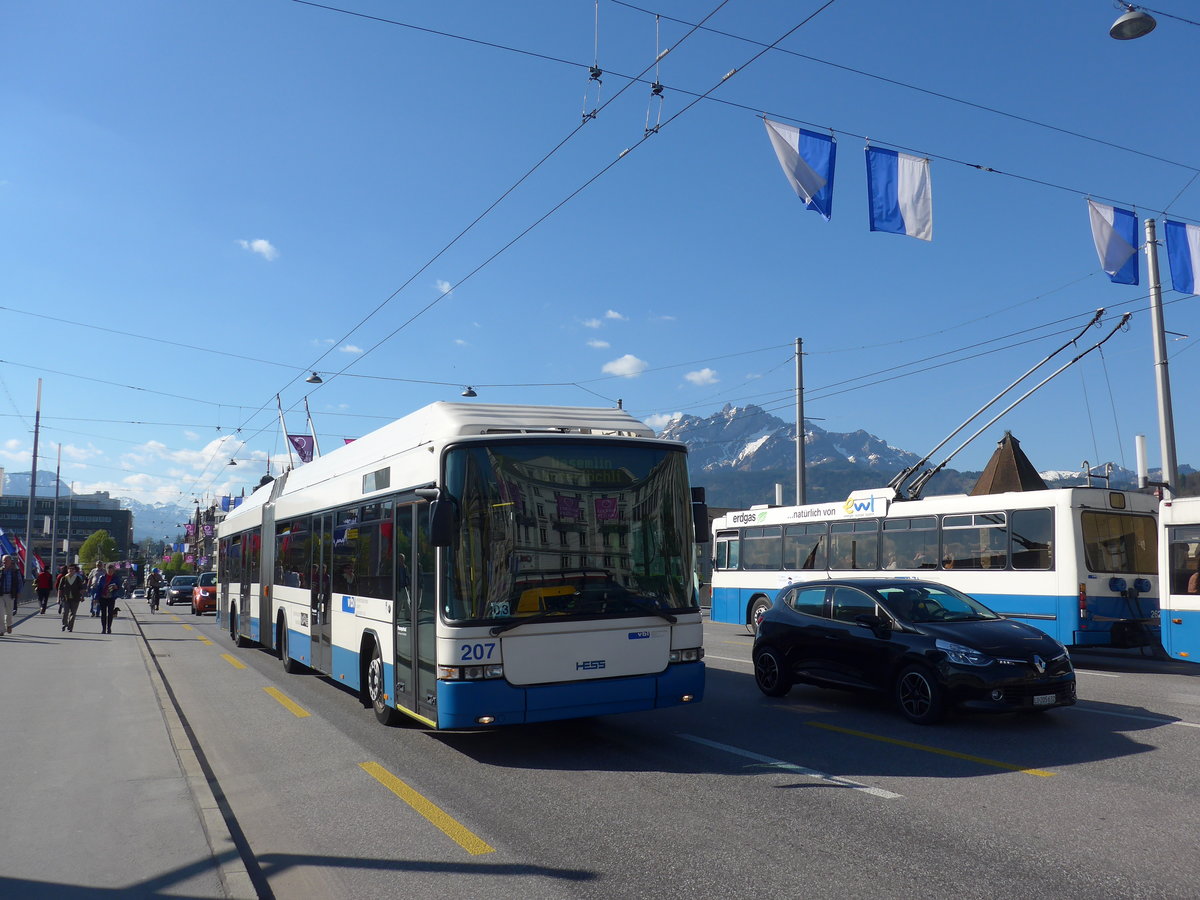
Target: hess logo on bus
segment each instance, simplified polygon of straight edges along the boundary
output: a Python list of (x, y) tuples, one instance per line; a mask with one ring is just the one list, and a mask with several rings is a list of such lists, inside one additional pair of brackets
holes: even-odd
[(589, 661), (580, 661), (576, 663), (576, 670), (603, 670), (606, 666), (606, 660), (591, 660)]

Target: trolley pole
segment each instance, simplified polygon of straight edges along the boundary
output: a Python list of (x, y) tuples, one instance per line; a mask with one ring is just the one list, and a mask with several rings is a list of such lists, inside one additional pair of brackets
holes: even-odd
[(32, 567), (34, 550), (32, 526), (36, 494), (36, 485), (40, 427), (40, 416), (42, 393), (42, 379), (39, 377), (37, 384), (37, 399), (36, 403), (29, 499), (27, 515), (25, 539), (26, 543), (23, 575), (28, 585), (29, 578)]

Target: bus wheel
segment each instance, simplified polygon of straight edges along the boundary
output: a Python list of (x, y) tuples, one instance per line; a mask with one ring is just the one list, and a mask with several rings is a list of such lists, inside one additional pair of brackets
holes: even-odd
[(945, 716), (945, 697), (944, 690), (930, 670), (920, 665), (909, 665), (901, 671), (895, 683), (895, 698), (901, 713), (913, 723), (924, 725), (936, 724)]
[(375, 716), (379, 722), (386, 726), (393, 726), (399, 723), (400, 715), (394, 708), (387, 705), (385, 685), (385, 672), (379, 649), (376, 644), (372, 649), (372, 655), (367, 668), (366, 689), (367, 699), (373, 708)]
[(749, 617), (749, 621), (746, 626), (750, 634), (756, 635), (762, 620), (763, 616), (770, 607), (770, 602), (764, 597), (759, 597), (753, 602)]
[(230, 637), (236, 647), (243, 648), (248, 645), (248, 641), (240, 634), (239, 627), (239, 616), (236, 607), (232, 607), (230, 614)]
[(296, 674), (301, 672), (304, 668), (302, 664), (291, 658), (289, 651), (289, 645), (288, 634), (285, 621), (282, 617), (277, 624), (279, 636), (277, 644), (282, 665), (284, 671), (289, 674)]

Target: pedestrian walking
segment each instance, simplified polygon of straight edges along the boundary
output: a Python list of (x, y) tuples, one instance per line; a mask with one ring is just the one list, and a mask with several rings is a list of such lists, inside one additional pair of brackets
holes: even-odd
[(66, 567), (66, 573), (59, 579), (59, 602), (62, 609), (62, 630), (72, 632), (79, 604), (86, 589), (86, 580), (80, 572), (77, 564), (71, 564)]
[(41, 568), (35, 577), (35, 587), (40, 608), (40, 614), (46, 614), (48, 603), (50, 593), (53, 587), (53, 577), (47, 569)]
[[(14, 557), (6, 554), (0, 562), (0, 607), (3, 611), (0, 621), (0, 635), (13, 632), (12, 623), (16, 613), (20, 593), (23, 586), (24, 579), (22, 574), (15, 564)], [(12, 604), (10, 612), (9, 603), (10, 597)]]
[(59, 571), (55, 580), (54, 589), (58, 598), (58, 613), (62, 615), (63, 609), (61, 587), (61, 583), (68, 571), (68, 565), (60, 565)]
[(102, 562), (97, 560), (93, 569), (88, 576), (88, 590), (91, 600), (90, 613), (92, 617), (98, 616), (99, 612), (94, 593), (96, 585), (105, 575), (105, 570)]
[(121, 593), (121, 579), (117, 572), (115, 563), (109, 563), (104, 573), (97, 581), (93, 591), (93, 596), (101, 619), (102, 633), (111, 634), (111, 626), (115, 613), (116, 601)]

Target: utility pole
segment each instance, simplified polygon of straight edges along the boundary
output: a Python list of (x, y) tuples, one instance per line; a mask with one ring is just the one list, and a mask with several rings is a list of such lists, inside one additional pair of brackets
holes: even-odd
[(796, 482), (795, 501), (796, 505), (803, 505), (806, 501), (805, 466), (805, 441), (803, 395), (802, 352), (802, 338), (795, 338), (795, 386), (796, 424)]
[(52, 513), (51, 538), (50, 570), (52, 574), (57, 572), (56, 562), (58, 510), (60, 491), (61, 457), (61, 443), (58, 444), (55, 484), (55, 495)]
[(31, 478), (27, 515), (25, 539), (26, 543), (23, 575), (28, 585), (34, 551), (33, 544), (33, 531), (32, 526), (36, 492), (37, 465), (39, 448), (40, 416), (42, 393), (42, 379), (39, 377), (37, 384), (37, 398), (35, 412), (35, 422), (32, 457)]
[(1145, 222), (1147, 269), (1149, 283), (1152, 332), (1158, 411), (1163, 490), (1163, 498), (1169, 500), (1177, 493), (1179, 487), (1172, 403), (1166, 349), (1165, 334), (1159, 273), (1155, 219), (1147, 218)]

